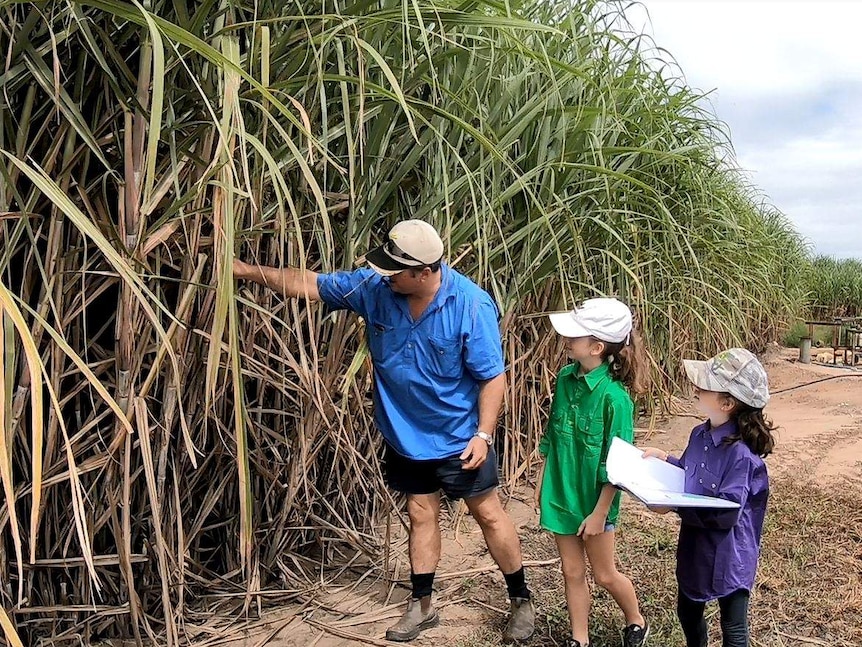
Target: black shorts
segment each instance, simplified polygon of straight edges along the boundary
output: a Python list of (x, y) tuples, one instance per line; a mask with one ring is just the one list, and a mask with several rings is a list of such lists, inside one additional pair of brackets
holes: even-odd
[(388, 444), (384, 442), (384, 472), (387, 485), (395, 491), (410, 495), (431, 494), (443, 490), (449, 499), (470, 498), (484, 494), (498, 487), (499, 481), (497, 458), (494, 449), (490, 447), (486, 460), (477, 470), (463, 470), (463, 464), (458, 455), (449, 458), (429, 460), (413, 460), (400, 455)]

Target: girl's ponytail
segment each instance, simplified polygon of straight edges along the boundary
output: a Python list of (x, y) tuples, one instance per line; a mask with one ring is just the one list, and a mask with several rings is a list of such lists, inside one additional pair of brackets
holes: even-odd
[(621, 381), (630, 391), (634, 395), (644, 394), (648, 389), (647, 366), (642, 344), (640, 337), (637, 331), (633, 329), (626, 341), (617, 343), (603, 342), (606, 348), (601, 358), (609, 363), (611, 375), (614, 379)]
[(735, 419), (738, 433), (728, 437), (725, 441), (730, 442), (740, 440), (745, 443), (754, 454), (765, 457), (773, 451), (775, 443), (773, 432), (776, 428), (774, 424), (764, 416), (762, 409), (757, 409), (737, 400), (737, 406), (732, 415)]

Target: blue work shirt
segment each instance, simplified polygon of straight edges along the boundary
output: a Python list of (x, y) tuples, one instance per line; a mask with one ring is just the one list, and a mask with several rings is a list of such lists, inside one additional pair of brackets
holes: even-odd
[(321, 300), (332, 308), (351, 310), (364, 317), (368, 344), (374, 368), (374, 399), (375, 423), (388, 443), (401, 455), (416, 460), (439, 459), (459, 455), (477, 430), (479, 384), (504, 372), (504, 366), (498, 320), (499, 312), (490, 295), (464, 276), (444, 264), (441, 268), (441, 284), (432, 302), (417, 320), (413, 320), (406, 296), (393, 292), (385, 279), (371, 269), (318, 275), (317, 286)]
[(726, 596), (740, 589), (751, 590), (755, 580), (761, 537), (769, 491), (769, 481), (765, 462), (740, 440), (725, 442), (726, 437), (737, 434), (736, 421), (730, 421), (714, 429), (708, 421), (693, 430), (687, 447), (679, 459), (669, 456), (667, 461), (685, 469), (685, 492), (723, 498), (740, 504), (740, 508), (724, 510), (681, 508), (677, 511), (682, 521), (678, 543), (676, 575), (680, 590), (689, 599), (703, 602)]

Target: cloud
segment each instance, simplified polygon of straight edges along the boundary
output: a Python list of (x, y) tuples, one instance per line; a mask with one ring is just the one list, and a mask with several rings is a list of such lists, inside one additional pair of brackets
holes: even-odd
[(858, 26), (862, 18), (862, 2), (844, 2), (707, 1), (647, 0), (640, 5), (634, 5), (627, 14), (635, 28), (646, 26), (646, 8), (652, 21), (652, 31), (658, 44), (669, 49), (682, 65), (690, 84), (701, 89), (733, 87), (748, 95), (769, 94), (786, 89), (805, 87), (815, 84), (827, 73), (831, 79), (858, 79), (862, 60), (858, 45)]
[(812, 242), (818, 252), (840, 256), (862, 257), (862, 184), (858, 181), (862, 168), (862, 135), (857, 131), (850, 143), (844, 133), (834, 131), (822, 137), (790, 139), (782, 145), (756, 148), (744, 155), (739, 156), (739, 164), (747, 171), (753, 182), (768, 194), (770, 199), (795, 223), (800, 232)]
[(739, 164), (774, 205), (786, 214), (819, 253), (862, 258), (862, 138), (858, 107), (862, 102), (862, 48), (859, 43), (858, 26), (862, 20), (862, 2), (733, 2), (645, 0), (653, 25), (648, 26), (643, 6), (633, 5), (626, 13), (635, 30), (643, 29), (675, 58), (690, 85), (710, 93), (708, 100), (718, 118), (727, 123)]
[(849, 142), (860, 134), (860, 125), (856, 116), (857, 107), (862, 99), (862, 79), (852, 84), (840, 85), (825, 83), (815, 88), (786, 90), (766, 96), (750, 95), (731, 88), (711, 95), (709, 100), (718, 116), (730, 125), (732, 138), (743, 143), (746, 148), (772, 147), (783, 145), (790, 140), (805, 139), (833, 138), (837, 135)]

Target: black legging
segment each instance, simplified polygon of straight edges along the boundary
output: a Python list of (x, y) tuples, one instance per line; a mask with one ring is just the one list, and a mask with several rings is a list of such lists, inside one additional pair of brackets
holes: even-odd
[[(740, 589), (724, 597), (718, 598), (723, 639), (722, 647), (748, 647), (748, 607), (750, 592), (744, 589)], [(686, 640), (686, 647), (708, 647), (708, 638), (706, 622), (704, 616), (705, 603), (691, 600), (680, 592), (678, 596), (677, 612)]]

